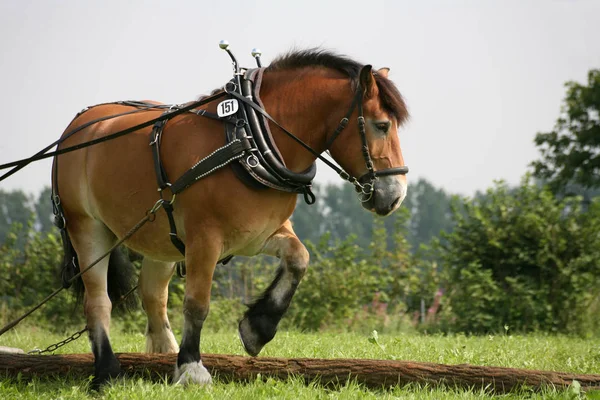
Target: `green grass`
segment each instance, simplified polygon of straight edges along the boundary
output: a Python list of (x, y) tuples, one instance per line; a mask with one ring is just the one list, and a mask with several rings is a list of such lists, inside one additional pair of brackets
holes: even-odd
[[(279, 357), (361, 358), (422, 361), (449, 364), (470, 364), (600, 374), (600, 341), (572, 337), (540, 335), (509, 335), (477, 337), (405, 334), (381, 335), (376, 340), (368, 335), (335, 332), (313, 333), (279, 332), (273, 342), (267, 345), (261, 355)], [(461, 399), (502, 398), (578, 398), (577, 389), (558, 391), (550, 388), (541, 393), (533, 393), (525, 389), (505, 395), (495, 397), (480, 388), (471, 390), (413, 385), (391, 390), (369, 390), (354, 382), (328, 390), (315, 383), (306, 385), (300, 378), (293, 378), (283, 382), (271, 379), (261, 379), (248, 383), (225, 383), (218, 380), (210, 387), (182, 387), (136, 379), (123, 379), (104, 389), (100, 395), (87, 393), (87, 381), (70, 377), (61, 377), (28, 381), (9, 380), (0, 381), (0, 399), (78, 399), (85, 398), (120, 399), (245, 399), (266, 398), (289, 399), (372, 398)], [(66, 337), (31, 327), (20, 327), (0, 337), (0, 345), (21, 348), (27, 351), (35, 347), (43, 348)], [(202, 338), (202, 351), (208, 353), (245, 354), (235, 332), (204, 332)], [(111, 337), (116, 352), (141, 352), (144, 348), (144, 336), (138, 333), (124, 333), (114, 328)], [(82, 338), (62, 348), (56, 354), (89, 352), (87, 338)], [(586, 394), (597, 399), (598, 392)]]

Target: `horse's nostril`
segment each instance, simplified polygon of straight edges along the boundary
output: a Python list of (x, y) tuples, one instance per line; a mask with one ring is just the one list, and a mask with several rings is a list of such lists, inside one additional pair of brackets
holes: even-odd
[(392, 210), (396, 208), (400, 202), (401, 201), (401, 197), (397, 197), (392, 204), (390, 208)]

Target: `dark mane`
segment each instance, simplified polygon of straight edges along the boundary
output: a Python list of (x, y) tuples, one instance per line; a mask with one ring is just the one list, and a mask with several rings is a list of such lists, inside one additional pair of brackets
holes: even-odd
[[(266, 69), (268, 71), (284, 70), (307, 67), (323, 67), (336, 70), (347, 76), (354, 82), (356, 82), (363, 64), (360, 63), (344, 55), (337, 54), (330, 51), (318, 48), (298, 50), (293, 50), (274, 59)], [(380, 99), (383, 107), (397, 119), (399, 125), (402, 125), (407, 120), (409, 116), (407, 108), (402, 96), (394, 84), (388, 79), (380, 75), (375, 74), (376, 81), (378, 86)]]
[(293, 50), (275, 58), (267, 68), (267, 71), (283, 70), (307, 67), (323, 67), (337, 70), (352, 79), (357, 79), (362, 65), (346, 56), (337, 54), (320, 48), (312, 48), (314, 49), (297, 50)]

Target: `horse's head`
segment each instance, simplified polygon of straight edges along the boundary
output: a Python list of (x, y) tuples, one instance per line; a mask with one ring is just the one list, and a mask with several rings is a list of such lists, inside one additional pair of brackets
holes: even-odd
[[(399, 137), (399, 129), (408, 117), (406, 106), (399, 92), (393, 83), (387, 78), (389, 69), (383, 68), (374, 72), (369, 64), (361, 68), (358, 78), (356, 97), (357, 108), (350, 119), (343, 135), (337, 140), (330, 141), (330, 153), (348, 173), (359, 178), (357, 188), (363, 207), (382, 216), (389, 215), (399, 207), (407, 193), (406, 171), (401, 168), (404, 164)], [(364, 120), (364, 130), (361, 126), (363, 121), (360, 117), (361, 109)]]

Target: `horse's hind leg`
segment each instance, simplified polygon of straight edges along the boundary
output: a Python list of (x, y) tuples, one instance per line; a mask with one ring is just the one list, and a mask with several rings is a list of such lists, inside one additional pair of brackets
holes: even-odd
[(174, 271), (174, 263), (168, 262), (162, 262), (144, 258), (139, 280), (139, 289), (141, 296), (143, 306), (148, 318), (146, 333), (146, 352), (151, 353), (177, 353), (179, 349), (170, 326), (167, 314), (168, 285)]
[[(84, 302), (84, 307), (91, 346), (95, 359), (95, 374), (92, 384), (92, 388), (96, 389), (109, 379), (118, 375), (120, 371), (120, 365), (113, 352), (109, 339), (109, 329), (112, 306), (107, 290), (107, 279), (109, 256), (106, 256), (93, 267), (82, 275), (83, 282), (85, 287)], [(117, 242), (114, 234), (102, 223), (92, 218), (85, 217), (73, 218), (69, 221), (69, 233), (80, 264), (80, 269), (85, 268), (109, 250)]]
[(261, 297), (249, 307), (239, 325), (239, 332), (242, 343), (248, 354), (255, 356), (260, 352), (266, 343), (273, 339), (277, 330), (277, 326), (288, 307), (299, 283), (305, 273), (309, 259), (308, 251), (296, 236), (289, 220), (275, 233), (269, 238), (262, 252), (280, 258), (281, 263), (274, 280)]

